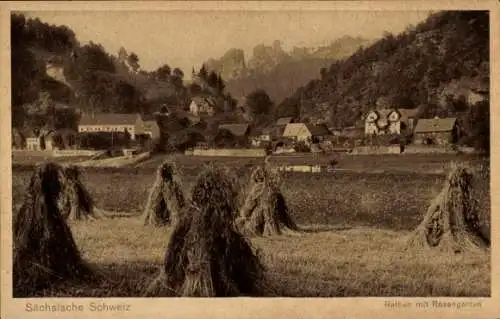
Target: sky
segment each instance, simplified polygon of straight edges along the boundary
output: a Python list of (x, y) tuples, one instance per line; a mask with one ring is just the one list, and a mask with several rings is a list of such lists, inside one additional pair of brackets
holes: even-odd
[(254, 46), (260, 44), (271, 45), (274, 40), (280, 40), (284, 49), (288, 50), (296, 46), (316, 47), (322, 45), (327, 45), (343, 35), (358, 36), (371, 39), (380, 38), (385, 30), (394, 34), (404, 31), (411, 24), (415, 25), (427, 18), (428, 11), (300, 11), (113, 11), (50, 11), (24, 12), (29, 17), (38, 17), (45, 23), (69, 26), (75, 33), (77, 38), (82, 44), (91, 41), (102, 44), (109, 53), (116, 55), (121, 46), (128, 51), (136, 53), (139, 57), (139, 63), (144, 70), (151, 71), (166, 63), (172, 67), (180, 67), (186, 75), (190, 75), (192, 67), (199, 68), (203, 62), (211, 58), (219, 58), (231, 48), (239, 48), (245, 50), (245, 59), (248, 60)]

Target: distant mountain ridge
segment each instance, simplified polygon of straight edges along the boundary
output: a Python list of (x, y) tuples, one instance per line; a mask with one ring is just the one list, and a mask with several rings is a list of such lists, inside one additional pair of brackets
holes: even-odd
[(371, 44), (375, 41), (358, 37), (343, 36), (327, 46), (313, 47), (295, 47), (287, 53), (283, 48), (279, 40), (274, 41), (272, 45), (267, 46), (263, 44), (255, 45), (252, 54), (247, 60), (242, 49), (233, 48), (229, 50), (219, 59), (210, 59), (205, 62), (207, 69), (219, 73), (227, 83), (226, 89), (236, 98), (241, 98), (257, 89), (264, 89), (270, 96), (277, 103), (293, 93), (297, 88), (318, 76), (321, 68), (329, 66), (333, 62), (348, 57), (361, 47)]

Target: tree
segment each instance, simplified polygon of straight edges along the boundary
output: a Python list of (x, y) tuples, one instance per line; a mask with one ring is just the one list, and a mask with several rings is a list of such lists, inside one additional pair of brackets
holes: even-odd
[(173, 72), (173, 76), (177, 78), (183, 79), (184, 75), (183, 71), (179, 68), (174, 68)]
[[(36, 101), (38, 97), (38, 92), (42, 84), (41, 81), (44, 75), (44, 70), (42, 65), (37, 61), (32, 53), (20, 44), (15, 46), (16, 41), (13, 39), (11, 54), (12, 52), (11, 67), (12, 73), (11, 77), (12, 87), (12, 94), (11, 98), (12, 106), (12, 123), (13, 127), (21, 127), (24, 123), (24, 118), (25, 114), (22, 105)], [(17, 37), (20, 30), (12, 30), (12, 36)]]
[(83, 73), (86, 71), (102, 71), (114, 73), (115, 69), (114, 63), (109, 55), (100, 44), (96, 44), (92, 42), (88, 43), (90, 44), (85, 45), (79, 50), (78, 55), (76, 66), (78, 73)]
[(137, 72), (140, 66), (139, 65), (139, 60), (138, 55), (132, 52), (128, 57), (127, 61), (130, 66), (134, 72)]
[(208, 72), (206, 67), (205, 64), (203, 64), (199, 71), (198, 75), (201, 79), (206, 81), (208, 78)]
[(180, 151), (183, 151), (187, 149), (195, 146), (199, 142), (205, 142), (205, 137), (203, 132), (195, 129), (188, 128), (183, 130), (176, 132), (169, 137), (168, 142), (171, 146)]
[(217, 88), (218, 86), (218, 78), (217, 74), (213, 71), (211, 71), (208, 76), (207, 83), (211, 88)]
[(216, 86), (219, 92), (223, 92), (226, 86), (226, 85), (220, 74), (219, 73), (217, 81), (217, 85)]
[(255, 120), (257, 124), (264, 122), (269, 119), (269, 115), (272, 113), (274, 104), (267, 93), (262, 89), (258, 89), (246, 96), (247, 105), (252, 116)]
[(490, 148), (490, 108), (489, 101), (482, 101), (473, 106), (470, 110), (469, 121), (472, 128), (472, 135), (474, 142), (474, 146), (478, 149), (484, 151), (489, 152)]
[(212, 142), (215, 147), (226, 148), (232, 148), (238, 146), (239, 144), (238, 138), (230, 131), (225, 129), (219, 129), (213, 138)]
[(168, 80), (171, 74), (171, 68), (168, 64), (164, 64), (164, 65), (158, 68), (155, 73), (156, 73), (157, 78), (160, 80), (164, 80), (164, 81)]
[(179, 87), (183, 87), (183, 79), (184, 75), (183, 71), (179, 68), (174, 68), (173, 72), (172, 73), (172, 78), (171, 80), (173, 84)]
[(201, 86), (195, 83), (193, 83), (189, 85), (188, 89), (190, 94), (193, 95), (201, 94), (202, 90)]

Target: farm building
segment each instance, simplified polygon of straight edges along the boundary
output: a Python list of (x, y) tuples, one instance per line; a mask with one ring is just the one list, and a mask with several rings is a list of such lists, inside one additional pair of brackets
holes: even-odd
[(476, 89), (471, 89), (468, 95), (467, 100), (467, 101), (469, 105), (475, 105), (475, 104), (489, 99), (489, 89), (487, 88), (474, 88)]
[(250, 136), (251, 140), (252, 146), (257, 146), (261, 145), (261, 143), (265, 142), (269, 142), (273, 139), (272, 138), (271, 134), (273, 130), (273, 128), (265, 128), (261, 129), (257, 129), (253, 130)]
[(400, 108), (398, 109), (385, 109), (373, 110), (368, 113), (365, 119), (365, 134), (368, 135), (395, 134), (399, 134), (412, 132), (417, 115), (417, 109), (408, 109)]
[(207, 115), (212, 116), (215, 112), (217, 103), (215, 99), (212, 97), (194, 97), (191, 102), (189, 108), (190, 113), (197, 116), (202, 115)]
[(49, 131), (41, 133), (40, 142), (41, 140), (41, 148), (44, 150), (54, 150), (52, 149), (56, 148), (56, 132), (53, 130), (49, 130)]
[(298, 141), (306, 142), (307, 144), (320, 142), (330, 135), (330, 133), (326, 125), (322, 124), (316, 125), (305, 123), (291, 123), (286, 125), (283, 135), (284, 138), (289, 138)]
[(94, 114), (84, 114), (81, 119), (78, 128), (78, 133), (87, 132), (128, 132), (130, 135), (132, 140), (135, 140), (137, 134), (144, 134), (144, 122), (139, 114), (130, 114), (124, 113), (120, 114), (116, 113), (98, 113)]
[(417, 124), (415, 128), (414, 135), (414, 143), (421, 145), (448, 145), (457, 142), (459, 136), (459, 132), (457, 124), (457, 118), (434, 118), (432, 119), (420, 119)]
[(156, 120), (151, 120), (147, 121), (144, 121), (143, 127), (143, 131), (145, 135), (149, 135), (151, 137), (149, 138), (155, 139), (159, 137), (160, 136), (160, 132), (158, 124)]
[(32, 130), (27, 130), (22, 134), (24, 135), (26, 148), (28, 150), (38, 151), (42, 150), (42, 148), (41, 137)]

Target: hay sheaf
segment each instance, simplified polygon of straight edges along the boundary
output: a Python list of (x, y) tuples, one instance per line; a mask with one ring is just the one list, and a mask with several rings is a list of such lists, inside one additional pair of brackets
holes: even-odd
[(75, 243), (70, 229), (61, 214), (57, 201), (60, 196), (68, 192), (65, 188), (68, 184), (63, 168), (55, 163), (46, 163), (38, 167), (32, 176), (21, 210), (14, 216), (13, 229), (13, 286), (14, 296), (29, 296), (38, 290), (60, 281), (71, 280), (86, 280), (92, 278), (92, 272), (82, 259)]
[(156, 174), (156, 178), (154, 183), (150, 190), (148, 198), (143, 214), (144, 224), (147, 225), (161, 226), (174, 223), (179, 216), (180, 212), (185, 205), (185, 200), (180, 181), (179, 172), (174, 162), (166, 161), (159, 166)]
[(241, 295), (254, 296), (262, 295), (263, 291), (264, 268), (247, 240), (238, 232), (234, 228), (233, 224), (237, 193), (234, 180), (225, 170), (210, 166), (199, 175), (192, 191), (191, 203), (185, 207), (170, 237), (161, 273), (148, 289), (145, 295), (150, 296), (218, 297), (241, 296)]
[(476, 209), (476, 202), (472, 194), (472, 175), (469, 169), (462, 164), (456, 163), (450, 164), (450, 172), (441, 192), (434, 198), (425, 214), (423, 221), (411, 235), (408, 241), (408, 247), (418, 247), (439, 248), (443, 250), (450, 250), (454, 252), (473, 251), (483, 251), (489, 249), (490, 241), (481, 234), (479, 218)]
[(247, 235), (253, 236), (289, 234), (295, 235), (299, 234), (299, 228), (293, 220), (290, 215), (286, 201), (280, 189), (282, 182), (279, 172), (268, 165), (258, 167), (252, 172), (248, 186), (249, 191), (243, 204), (236, 222), (238, 229), (243, 233)]
[(93, 220), (106, 217), (106, 215), (95, 209), (94, 203), (90, 194), (81, 180), (81, 174), (80, 169), (76, 166), (70, 165), (63, 170), (66, 178), (65, 193), (67, 193), (59, 197), (58, 203), (64, 218), (70, 220)]

